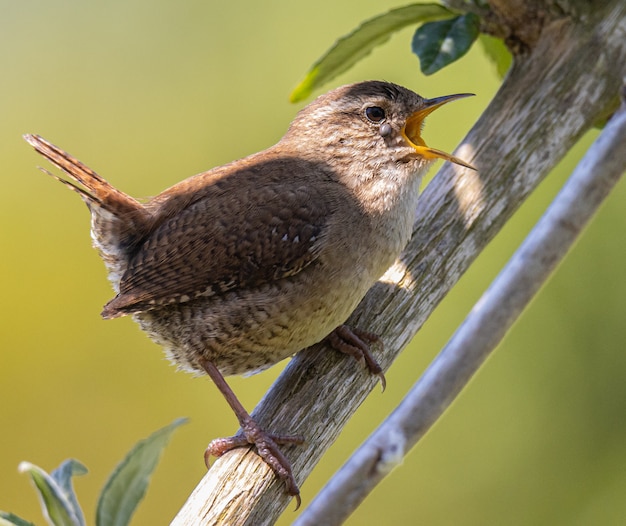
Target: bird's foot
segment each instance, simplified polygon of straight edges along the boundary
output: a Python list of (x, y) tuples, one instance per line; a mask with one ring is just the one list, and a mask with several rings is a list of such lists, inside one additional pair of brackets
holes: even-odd
[(203, 457), (208, 468), (210, 455), (218, 457), (232, 449), (251, 445), (255, 445), (259, 455), (285, 484), (287, 492), (296, 499), (296, 510), (300, 505), (301, 501), (297, 484), (290, 463), (278, 446), (278, 444), (301, 444), (305, 441), (302, 436), (279, 435), (266, 433), (248, 413), (237, 398), (214, 363), (208, 360), (200, 360), (200, 364), (214, 382), (236, 415), (243, 433), (235, 436), (213, 440), (208, 446)]
[(296, 511), (300, 506), (301, 502), (299, 489), (292, 471), (291, 465), (278, 446), (288, 444), (304, 444), (304, 438), (300, 436), (268, 434), (250, 417), (242, 426), (243, 434), (213, 440), (207, 447), (204, 456), (207, 469), (210, 465), (209, 460), (210, 456), (218, 457), (234, 448), (252, 445), (256, 446), (259, 455), (271, 468), (274, 472), (285, 484), (287, 493), (296, 498)]
[(370, 349), (370, 344), (382, 343), (381, 337), (373, 333), (353, 328), (346, 325), (341, 325), (334, 329), (327, 338), (332, 347), (341, 352), (349, 355), (356, 359), (359, 363), (366, 366), (371, 374), (378, 376), (380, 379), (383, 392), (386, 386), (386, 380), (381, 367), (373, 355)]

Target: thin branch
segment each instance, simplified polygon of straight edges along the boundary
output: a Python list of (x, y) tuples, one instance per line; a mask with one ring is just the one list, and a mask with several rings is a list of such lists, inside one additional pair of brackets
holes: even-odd
[[(626, 32), (626, 5), (620, 0), (613, 0), (595, 8), (580, 25), (568, 20), (553, 23), (545, 30), (531, 56), (517, 63), (490, 105), (456, 153), (479, 168), (479, 175), (445, 165), (427, 188), (420, 202), (414, 236), (392, 273), (372, 288), (348, 323), (380, 334), (385, 343), (385, 349), (376, 356), (385, 371), (449, 290), (527, 196), (589, 127), (597, 116), (603, 113), (621, 84), (622, 73), (615, 68), (626, 63), (624, 36)], [(307, 444), (284, 448), (300, 485), (375, 385), (376, 380), (330, 349), (318, 344), (297, 354), (252, 414), (262, 426), (273, 432), (304, 435)], [(215, 462), (173, 521), (174, 525), (209, 524), (272, 524), (291, 501), (271, 471), (255, 453), (242, 447), (223, 456)]]
[(626, 100), (620, 111), (615, 114), (599, 137), (590, 148), (550, 207), (444, 348), (398, 407), (352, 456), (294, 522), (294, 526), (340, 525), (385, 476), (400, 463), (405, 455), (444, 412), (499, 343), (572, 246), (626, 169)]

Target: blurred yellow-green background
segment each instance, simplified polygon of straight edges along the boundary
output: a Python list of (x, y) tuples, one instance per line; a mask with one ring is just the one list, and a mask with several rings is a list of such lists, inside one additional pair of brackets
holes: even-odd
[[(0, 157), (2, 161), (2, 189), (0, 193), (1, 278), (0, 385), (0, 508), (42, 524), (38, 503), (26, 477), (17, 473), (18, 462), (28, 460), (50, 470), (70, 456), (86, 464), (91, 472), (74, 483), (88, 521), (92, 523), (97, 495), (110, 471), (136, 441), (181, 415), (192, 420), (178, 431), (163, 458), (133, 524), (168, 524), (204, 472), (202, 453), (209, 439), (234, 433), (236, 421), (211, 382), (176, 372), (130, 319), (100, 320), (100, 307), (112, 296), (101, 261), (90, 245), (87, 210), (77, 197), (34, 167), (44, 163), (20, 137), (24, 132), (38, 133), (72, 153), (122, 189), (137, 197), (152, 195), (187, 176), (262, 149), (278, 140), (299, 107), (288, 104), (288, 95), (310, 65), (339, 36), (353, 29), (361, 20), (404, 3), (397, 1), (296, 1), (168, 2), (139, 0), (107, 2), (0, 0)], [(349, 520), (349, 524), (532, 525), (626, 524), (626, 212), (626, 185), (620, 184), (569, 257), (497, 351), (440, 422)], [(386, 393), (375, 390), (302, 488), (304, 505), (402, 397), (542, 213), (595, 135), (591, 132), (549, 177), (469, 271), (388, 373)], [(479, 96), (452, 105), (429, 119), (424, 136), (432, 146), (451, 151), (494, 95), (500, 81), (477, 46), (462, 60), (433, 77), (423, 77), (410, 50), (411, 29), (403, 31), (332, 85), (373, 78), (398, 82), (428, 97), (471, 91)], [(230, 381), (244, 404), (251, 410), (279, 372), (281, 365), (259, 375)], [(288, 510), (280, 524), (289, 524), (297, 515)]]

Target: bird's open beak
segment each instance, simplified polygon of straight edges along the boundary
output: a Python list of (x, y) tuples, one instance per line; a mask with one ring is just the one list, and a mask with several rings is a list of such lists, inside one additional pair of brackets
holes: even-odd
[(476, 169), (460, 159), (442, 151), (427, 146), (421, 136), (421, 131), (424, 120), (430, 113), (448, 102), (473, 95), (468, 93), (445, 96), (424, 100), (424, 104), (421, 109), (412, 114), (408, 119), (402, 131), (402, 134), (409, 144), (415, 149), (418, 154), (427, 159), (440, 158), (474, 170)]

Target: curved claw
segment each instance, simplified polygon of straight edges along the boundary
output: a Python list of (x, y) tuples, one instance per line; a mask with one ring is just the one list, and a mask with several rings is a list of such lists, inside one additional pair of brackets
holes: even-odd
[(296, 510), (300, 507), (301, 501), (299, 489), (292, 472), (291, 465), (277, 445), (294, 444), (298, 445), (304, 443), (304, 437), (297, 435), (276, 435), (264, 432), (251, 418), (242, 429), (244, 434), (215, 439), (209, 443), (204, 454), (205, 465), (210, 468), (210, 456), (219, 457), (233, 449), (252, 445), (256, 446), (259, 455), (285, 484), (287, 493), (296, 498)]
[(381, 338), (377, 335), (370, 332), (352, 328), (346, 325), (340, 325), (328, 336), (328, 340), (332, 347), (342, 352), (351, 356), (360, 363), (366, 365), (370, 373), (379, 377), (381, 384), (383, 393), (386, 387), (386, 379), (380, 365), (375, 358), (370, 349), (371, 344), (382, 344)]
[(382, 371), (376, 375), (379, 377), (381, 385), (381, 392), (384, 392), (386, 388), (386, 379), (384, 374)]

